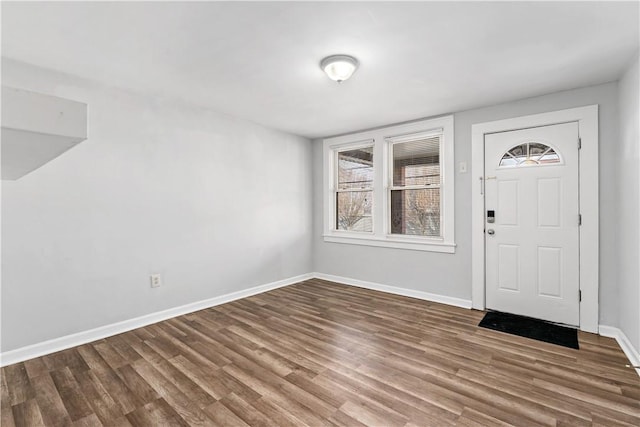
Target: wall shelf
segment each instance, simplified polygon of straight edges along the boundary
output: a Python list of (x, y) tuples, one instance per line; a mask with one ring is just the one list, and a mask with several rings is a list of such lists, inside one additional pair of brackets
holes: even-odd
[(87, 104), (29, 91), (3, 86), (2, 91), (1, 152), (2, 180), (16, 180), (37, 169), (65, 152), (87, 138)]

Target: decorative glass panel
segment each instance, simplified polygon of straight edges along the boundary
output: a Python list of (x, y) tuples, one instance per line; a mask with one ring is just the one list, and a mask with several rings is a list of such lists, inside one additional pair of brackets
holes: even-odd
[(529, 142), (514, 147), (512, 148), (504, 154), (500, 162), (499, 167), (516, 167), (534, 165), (544, 165), (560, 163), (560, 156), (556, 153), (554, 149), (542, 143)]

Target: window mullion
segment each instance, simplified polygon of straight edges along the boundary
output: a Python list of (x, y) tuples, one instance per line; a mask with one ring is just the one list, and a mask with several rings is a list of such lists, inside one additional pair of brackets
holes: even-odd
[(421, 185), (401, 186), (390, 186), (389, 189), (394, 191), (401, 190), (406, 190), (427, 189), (437, 189), (441, 188), (441, 184), (429, 184), (425, 185)]
[(341, 189), (337, 189), (334, 191), (338, 193), (351, 192), (364, 192), (373, 191), (373, 187), (367, 187), (363, 188), (359, 188)]

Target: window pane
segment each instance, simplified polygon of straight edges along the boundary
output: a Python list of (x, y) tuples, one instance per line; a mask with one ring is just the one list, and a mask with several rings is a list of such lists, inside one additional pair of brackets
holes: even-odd
[(356, 188), (371, 188), (373, 181), (373, 147), (367, 147), (351, 150), (338, 152), (338, 189), (342, 190)]
[(512, 148), (503, 155), (499, 165), (501, 167), (514, 167), (536, 165), (556, 164), (561, 162), (559, 155), (550, 147), (541, 143), (528, 142)]
[(440, 184), (440, 167), (439, 160), (440, 136), (436, 136), (420, 140), (403, 143), (397, 143), (393, 145), (393, 173), (393, 186), (424, 185)]
[(549, 147), (543, 144), (537, 143), (529, 143), (529, 157), (539, 156), (549, 149)]
[(364, 232), (369, 232), (373, 230), (371, 209), (372, 207), (372, 191), (350, 191), (345, 192), (338, 192), (336, 200), (336, 229), (341, 230), (359, 231)]
[(391, 233), (396, 234), (415, 235), (437, 237), (441, 236), (440, 221), (440, 188), (430, 188), (426, 189), (404, 190), (391, 190)]
[(545, 154), (539, 159), (539, 163), (541, 164), (554, 163), (560, 163), (560, 159), (558, 155), (555, 151), (551, 150), (551, 151)]

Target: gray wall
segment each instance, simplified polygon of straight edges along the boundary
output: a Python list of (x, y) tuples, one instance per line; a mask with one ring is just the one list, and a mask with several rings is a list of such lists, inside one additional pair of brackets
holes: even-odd
[(640, 236), (639, 226), (640, 220), (639, 206), (640, 184), (640, 150), (639, 71), (639, 61), (636, 57), (619, 83), (620, 145), (618, 152), (618, 177), (617, 194), (619, 201), (618, 214), (615, 221), (618, 227), (618, 266), (619, 298), (619, 327), (629, 339), (636, 350), (640, 348)]
[[(157, 97), (141, 96), (3, 59), (3, 84), (86, 102), (89, 106), (89, 139), (21, 180), (2, 183), (2, 347), (4, 351), (308, 272), (315, 271), (465, 299), (471, 299), (471, 192), (478, 180), (474, 173), (456, 174), (456, 227), (457, 251), (453, 255), (322, 242), (321, 139), (310, 145), (306, 139), (268, 129), (255, 124)], [(600, 104), (600, 207), (601, 211), (600, 324), (622, 327), (638, 349), (638, 228), (638, 167), (637, 100), (628, 95), (637, 85), (637, 67), (621, 81), (620, 100), (616, 82), (455, 113), (455, 161), (471, 163), (471, 124), (592, 104)], [(149, 273), (163, 273), (164, 285), (157, 289), (149, 289)], [(631, 130), (618, 140), (618, 125)], [(618, 222), (621, 210), (629, 213)], [(620, 168), (620, 157), (627, 159)]]
[[(455, 231), (457, 247), (455, 254), (444, 254), (330, 243), (325, 243), (322, 238), (322, 139), (313, 141), (314, 187), (314, 244), (313, 249), (314, 269), (318, 272), (471, 300), (471, 188), (477, 189), (477, 177), (472, 170), (464, 174), (456, 173), (455, 190)], [(600, 105), (600, 244), (602, 248), (600, 258), (600, 323), (614, 326), (618, 324), (617, 310), (618, 302), (617, 277), (617, 247), (616, 240), (618, 232), (615, 221), (609, 220), (617, 215), (617, 195), (614, 190), (617, 184), (618, 119), (617, 83), (610, 83), (552, 94), (489, 107), (455, 113), (455, 154), (456, 170), (459, 162), (465, 161), (471, 167), (471, 124), (595, 104)]]
[[(167, 100), (137, 95), (3, 59), (2, 70), (3, 84), (88, 103), (89, 139), (18, 181), (2, 181), (2, 352), (16, 348), (305, 273), (311, 272), (311, 145), (307, 139), (271, 130), (252, 123)], [(162, 273), (164, 286), (151, 290), (148, 275), (152, 273)]]

